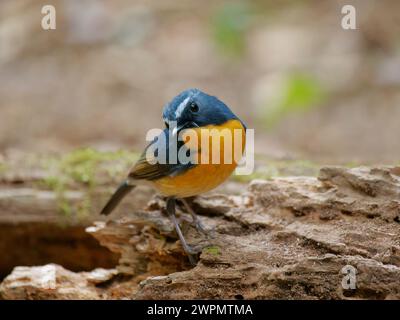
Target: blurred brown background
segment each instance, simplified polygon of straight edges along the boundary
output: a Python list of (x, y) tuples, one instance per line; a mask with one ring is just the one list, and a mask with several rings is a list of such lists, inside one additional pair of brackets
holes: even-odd
[[(325, 1), (222, 1), (168, 0), (164, 1), (38, 0), (2, 0), (0, 4), (0, 152), (15, 149), (38, 152), (62, 151), (85, 146), (107, 149), (126, 148), (139, 151), (145, 144), (144, 138), (148, 129), (162, 126), (161, 109), (175, 94), (189, 87), (197, 87), (222, 99), (252, 128), (256, 129), (256, 152), (279, 158), (295, 157), (330, 162), (396, 162), (400, 157), (400, 2), (395, 0)], [(57, 9), (57, 29), (52, 31), (41, 30), (41, 7), (52, 3)], [(357, 30), (343, 30), (341, 26), (341, 7), (345, 4), (355, 5), (357, 12)]]

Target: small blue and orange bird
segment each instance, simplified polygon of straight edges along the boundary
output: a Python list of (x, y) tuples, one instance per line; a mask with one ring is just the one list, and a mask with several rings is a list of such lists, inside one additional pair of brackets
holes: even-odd
[[(235, 169), (240, 159), (235, 158), (230, 161), (224, 161), (226, 148), (234, 146), (236, 136), (233, 132), (239, 130), (241, 143), (240, 158), (244, 150), (246, 128), (242, 121), (220, 100), (197, 89), (190, 89), (181, 93), (163, 108), (163, 117), (166, 129), (148, 145), (140, 158), (130, 171), (127, 177), (112, 196), (101, 212), (107, 216), (129, 192), (137, 185), (143, 183), (150, 184), (162, 195), (166, 197), (166, 209), (173, 223), (184, 250), (193, 265), (195, 252), (187, 243), (182, 233), (175, 215), (176, 198), (180, 200), (191, 215), (198, 231), (204, 232), (201, 222), (185, 199), (210, 191), (225, 181)], [(173, 141), (169, 138), (171, 133), (178, 135), (188, 129), (191, 129), (198, 133), (196, 141), (192, 139), (178, 142), (178, 148), (184, 148), (198, 161), (181, 161), (178, 156), (177, 161), (156, 162), (149, 159), (147, 150), (151, 145), (159, 153), (169, 154), (169, 150)], [(216, 144), (214, 139), (209, 139), (208, 148), (204, 148), (201, 140), (203, 129), (211, 129), (215, 132), (220, 133), (221, 140)], [(217, 154), (222, 160), (217, 163), (213, 160), (213, 154)], [(162, 134), (166, 139), (159, 139)], [(174, 124), (174, 128), (170, 128), (170, 124)], [(227, 135), (231, 135), (228, 141)], [(209, 159), (204, 161), (199, 159)]]

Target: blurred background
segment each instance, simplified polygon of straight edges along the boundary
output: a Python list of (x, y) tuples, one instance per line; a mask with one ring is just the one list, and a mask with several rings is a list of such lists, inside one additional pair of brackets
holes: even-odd
[[(346, 163), (397, 162), (400, 157), (400, 2), (395, 0), (325, 1), (312, 0), (292, 1), (205, 1), (186, 0), (140, 1), (119, 0), (113, 1), (91, 0), (2, 0), (0, 4), (0, 153), (16, 150), (40, 153), (64, 151), (89, 146), (106, 150), (126, 149), (140, 151), (145, 144), (145, 135), (148, 129), (162, 126), (161, 108), (177, 93), (187, 88), (197, 87), (222, 99), (252, 128), (256, 128), (256, 152), (277, 159), (297, 158), (332, 163)], [(55, 5), (57, 14), (57, 30), (44, 31), (41, 27), (41, 7), (47, 4)], [(346, 4), (355, 5), (357, 30), (343, 30), (341, 26), (341, 7)]]
[[(0, 280), (20, 265), (40, 265), (53, 262), (75, 271), (90, 270), (99, 267), (113, 268), (119, 257), (101, 245), (84, 229), (100, 218), (98, 212), (144, 147), (147, 130), (163, 126), (161, 115), (162, 107), (183, 89), (197, 87), (224, 100), (255, 132), (256, 172), (249, 176), (235, 177), (214, 192), (241, 193), (246, 189), (243, 183), (255, 178), (270, 178), (276, 176), (317, 175), (321, 165), (400, 164), (400, 0), (323, 1), (319, 0), (246, 1), (174, 0), (0, 0), (0, 253)], [(153, 190), (138, 187), (118, 208), (113, 216), (143, 208), (153, 194)], [(42, 7), (49, 4), (56, 7), (56, 30), (41, 29)], [(356, 30), (343, 30), (341, 7), (351, 3), (356, 9)]]

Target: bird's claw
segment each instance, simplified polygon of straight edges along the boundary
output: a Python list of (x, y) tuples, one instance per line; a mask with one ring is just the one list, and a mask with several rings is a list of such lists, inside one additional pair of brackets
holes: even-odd
[[(182, 226), (182, 231), (185, 235), (187, 232), (189, 224), (190, 225), (196, 228), (197, 231), (208, 237), (210, 236), (210, 235), (210, 231), (206, 230), (206, 229), (202, 223), (199, 219), (190, 220), (188, 217), (182, 216), (179, 218), (179, 222)], [(214, 236), (212, 235), (211, 235), (212, 238)]]
[(199, 220), (194, 220), (192, 223), (198, 232), (199, 232), (205, 235), (208, 235), (208, 233), (205, 228), (201, 221)]
[(204, 247), (198, 246), (188, 246), (186, 249), (186, 253), (189, 255), (197, 255), (202, 252), (203, 248)]
[(203, 248), (198, 247), (194, 247), (186, 245), (185, 247), (184, 245), (184, 250), (188, 257), (189, 261), (190, 262), (192, 266), (195, 266), (197, 264), (198, 258), (198, 254), (201, 253), (201, 252)]

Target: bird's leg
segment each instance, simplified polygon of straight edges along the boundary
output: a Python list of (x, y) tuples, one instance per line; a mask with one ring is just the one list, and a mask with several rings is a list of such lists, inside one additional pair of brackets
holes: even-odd
[(166, 208), (167, 211), (174, 225), (176, 231), (180, 240), (182, 245), (185, 252), (188, 256), (189, 260), (192, 265), (196, 265), (196, 262), (194, 256), (194, 255), (198, 254), (188, 245), (182, 233), (177, 220), (175, 213), (175, 205), (176, 203), (175, 198), (171, 197), (167, 199)]
[(181, 217), (177, 218), (178, 222), (181, 226), (181, 230), (184, 236), (186, 234), (189, 228), (189, 227), (192, 223), (192, 219), (188, 217), (184, 216), (179, 216)]
[(193, 219), (193, 222), (197, 230), (205, 235), (209, 235), (208, 234), (203, 225), (201, 221), (198, 217), (194, 211), (185, 199), (180, 199), (184, 205), (186, 209)]

